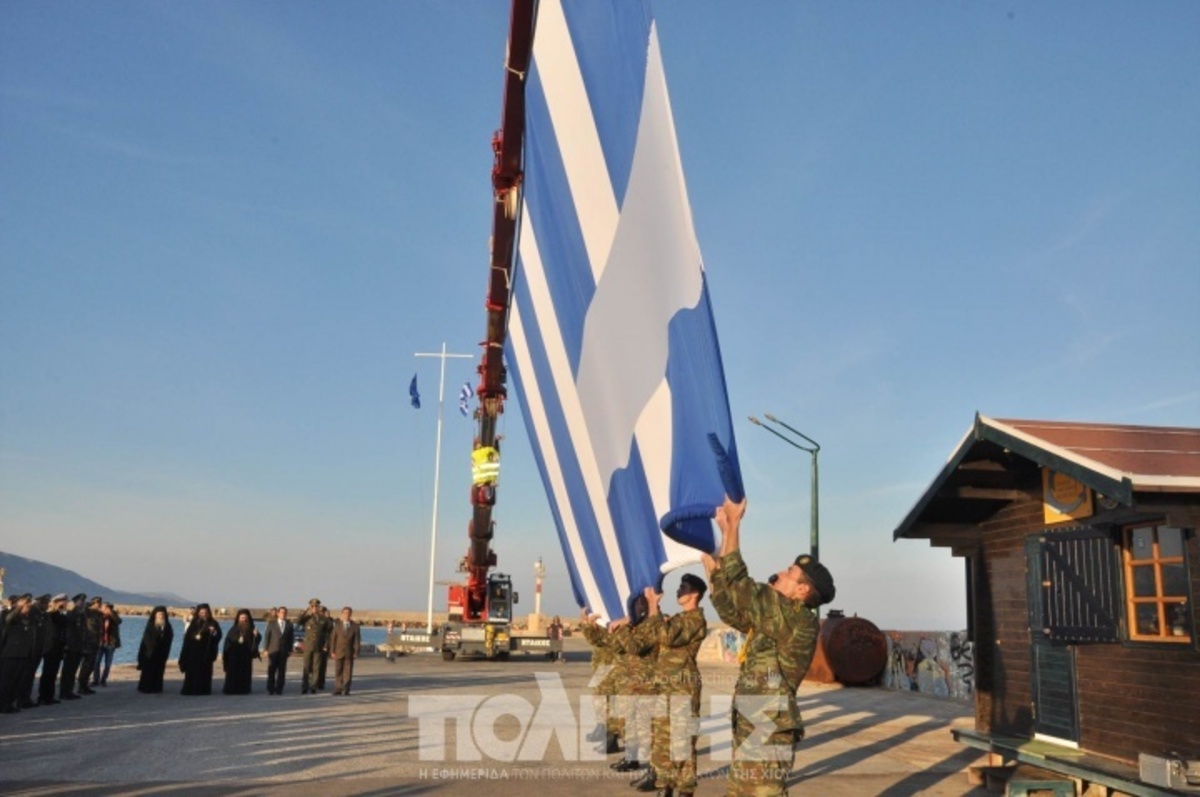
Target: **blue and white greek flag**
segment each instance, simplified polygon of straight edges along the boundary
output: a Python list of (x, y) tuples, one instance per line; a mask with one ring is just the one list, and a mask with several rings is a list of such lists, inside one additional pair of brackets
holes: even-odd
[(470, 415), (469, 400), (476, 394), (469, 381), (460, 388), (459, 395), (459, 409), (461, 414), (465, 417)]
[(726, 492), (741, 490), (736, 450), (718, 341), (688, 199), (653, 19), (647, 2), (600, 3), (587, 0), (540, 0), (527, 90), (525, 173), (514, 295), (506, 352), (579, 605), (610, 619), (625, 616), (628, 598), (660, 580), (672, 568), (698, 561), (698, 550), (712, 550), (714, 538), (711, 516)]

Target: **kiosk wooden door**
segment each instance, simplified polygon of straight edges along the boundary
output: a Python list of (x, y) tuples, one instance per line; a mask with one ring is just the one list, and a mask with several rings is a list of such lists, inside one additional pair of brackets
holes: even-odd
[(1073, 644), (1052, 640), (1046, 626), (1043, 603), (1047, 577), (1041, 534), (1029, 538), (1026, 543), (1031, 651), (1032, 706), (1035, 734), (1071, 743), (1079, 743), (1079, 729), (1076, 687), (1075, 648)]

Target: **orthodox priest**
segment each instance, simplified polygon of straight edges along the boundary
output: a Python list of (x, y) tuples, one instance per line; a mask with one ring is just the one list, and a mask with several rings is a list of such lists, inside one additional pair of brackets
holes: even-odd
[(260, 634), (256, 627), (248, 609), (239, 609), (235, 622), (225, 639), (222, 657), (225, 676), (223, 691), (226, 695), (235, 694), (242, 695), (251, 693), (253, 662), (260, 658), (259, 645)]
[(213, 666), (219, 652), (222, 632), (217, 622), (212, 618), (211, 609), (206, 602), (197, 606), (191, 621), (187, 626), (178, 665), (185, 676), (181, 693), (185, 695), (210, 695), (212, 688)]
[(168, 618), (166, 606), (156, 606), (152, 611), (144, 629), (141, 643), (138, 652), (138, 668), (140, 674), (137, 690), (144, 693), (161, 693), (163, 689), (164, 672), (173, 642), (174, 632)]

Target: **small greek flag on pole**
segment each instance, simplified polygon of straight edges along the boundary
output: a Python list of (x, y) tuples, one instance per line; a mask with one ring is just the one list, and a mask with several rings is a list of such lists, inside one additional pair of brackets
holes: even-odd
[(461, 388), (459, 394), (459, 405), (460, 413), (467, 418), (470, 414), (468, 403), (475, 393), (468, 380)]

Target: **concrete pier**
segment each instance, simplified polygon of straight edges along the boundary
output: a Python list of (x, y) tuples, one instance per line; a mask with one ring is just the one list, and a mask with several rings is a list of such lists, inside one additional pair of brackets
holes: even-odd
[[(582, 738), (592, 729), (588, 655), (582, 640), (568, 640), (566, 664), (519, 656), (507, 662), (444, 661), (433, 655), (401, 656), (394, 663), (374, 654), (358, 661), (351, 696), (331, 696), (332, 676), (323, 694), (300, 695), (299, 658), (293, 656), (283, 696), (265, 694), (265, 664), (257, 665), (252, 696), (222, 696), (219, 661), (211, 697), (181, 697), (179, 671), (170, 665), (164, 694), (144, 696), (135, 690), (137, 674), (131, 666), (114, 670), (107, 687), (81, 700), (0, 716), (0, 792), (9, 795), (285, 795), (570, 795), (633, 794), (628, 776), (613, 772)], [(967, 785), (966, 767), (982, 762), (978, 753), (952, 742), (950, 728), (973, 725), (968, 703), (881, 690), (805, 685), (799, 697), (808, 728), (790, 783), (791, 794), (830, 796), (981, 795), (987, 792)], [(724, 795), (729, 742), (727, 704), (737, 672), (732, 664), (703, 664), (706, 687), (698, 795)]]

